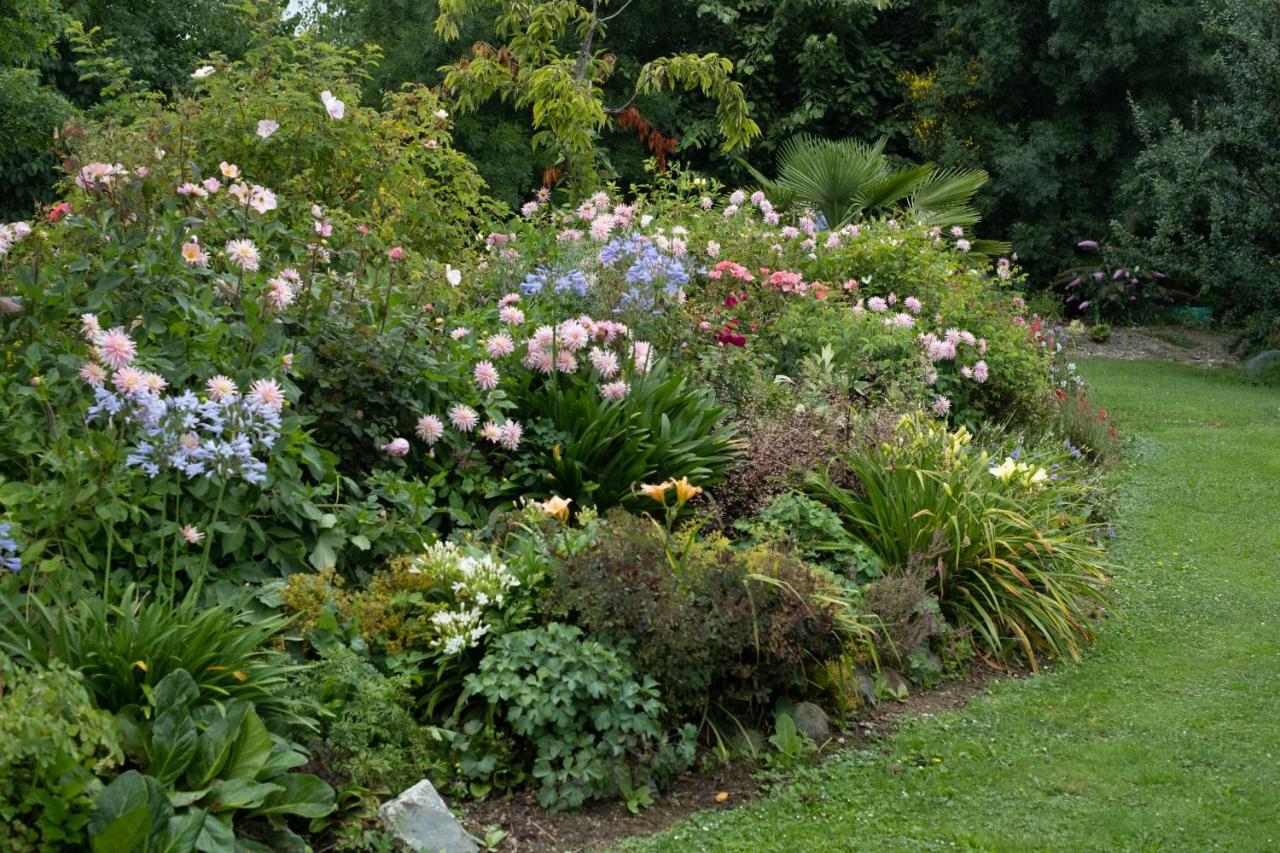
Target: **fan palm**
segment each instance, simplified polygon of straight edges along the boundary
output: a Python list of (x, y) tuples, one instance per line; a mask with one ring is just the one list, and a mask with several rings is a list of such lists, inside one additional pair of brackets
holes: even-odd
[[(981, 169), (939, 169), (933, 164), (894, 167), (884, 153), (885, 138), (870, 145), (853, 139), (827, 140), (803, 134), (786, 142), (779, 151), (777, 177), (773, 181), (744, 163), (778, 208), (798, 204), (818, 211), (833, 230), (855, 220), (891, 214), (908, 217), (921, 224), (945, 228), (974, 225), (981, 217), (971, 201), (990, 176)], [(1000, 248), (998, 244), (988, 244), (989, 248)]]

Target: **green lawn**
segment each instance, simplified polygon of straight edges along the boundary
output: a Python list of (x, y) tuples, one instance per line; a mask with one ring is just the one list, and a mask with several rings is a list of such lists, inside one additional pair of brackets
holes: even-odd
[(1037, 678), (999, 683), (960, 712), (912, 722), (877, 750), (851, 754), (807, 773), (777, 795), (738, 810), (701, 814), (636, 847), (666, 850), (1002, 849), (1280, 849), (1280, 393), (1169, 363), (1096, 361), (1084, 368), (1096, 395), (1134, 440), (1116, 477), (1119, 491), (1114, 616), (1101, 628), (1099, 642), (1082, 663), (1061, 665)]

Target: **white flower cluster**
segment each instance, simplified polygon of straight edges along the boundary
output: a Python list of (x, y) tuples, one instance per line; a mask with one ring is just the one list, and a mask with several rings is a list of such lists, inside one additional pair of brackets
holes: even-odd
[(475, 646), (491, 627), (483, 620), (487, 610), (504, 606), (509, 590), (520, 583), (504, 564), (488, 554), (477, 556), (466, 553), (453, 542), (438, 542), (413, 561), (411, 572), (428, 574), (449, 581), (454, 598), (451, 608), (433, 614), (431, 621), (437, 632), (432, 646), (449, 656)]

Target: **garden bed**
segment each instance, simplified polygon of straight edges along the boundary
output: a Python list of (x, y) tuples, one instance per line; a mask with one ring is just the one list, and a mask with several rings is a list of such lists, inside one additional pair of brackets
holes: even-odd
[(1080, 357), (1102, 357), (1129, 360), (1163, 360), (1212, 368), (1239, 363), (1238, 359), (1231, 351), (1230, 344), (1233, 336), (1231, 332), (1204, 329), (1181, 325), (1165, 326), (1112, 326), (1110, 341), (1100, 343), (1090, 340), (1087, 335), (1078, 335), (1072, 338), (1072, 351)]
[[(457, 810), (465, 827), (477, 838), (493, 837), (494, 828), (505, 834), (496, 849), (537, 853), (607, 849), (628, 838), (645, 836), (668, 828), (695, 813), (733, 809), (787, 782), (787, 778), (765, 774), (761, 762), (739, 759), (726, 764), (714, 763), (710, 768), (677, 776), (652, 806), (636, 815), (618, 802), (595, 804), (573, 813), (552, 813), (541, 807), (532, 791), (510, 797), (461, 803)], [(948, 680), (933, 688), (912, 690), (904, 700), (886, 700), (852, 720), (847, 729), (835, 731), (816, 760), (826, 761), (849, 749), (866, 748), (892, 733), (905, 719), (927, 717), (962, 709), (994, 679), (1028, 677), (1028, 669), (997, 669), (975, 661), (967, 677)]]

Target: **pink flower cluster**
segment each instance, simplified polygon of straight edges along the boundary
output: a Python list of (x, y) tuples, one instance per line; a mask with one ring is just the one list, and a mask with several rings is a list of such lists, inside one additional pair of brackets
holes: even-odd
[[(936, 365), (940, 362), (958, 362), (961, 356), (961, 347), (966, 347), (976, 351), (979, 356), (986, 355), (987, 343), (985, 339), (974, 336), (971, 332), (950, 328), (945, 331), (941, 337), (933, 333), (923, 333), (918, 338), (924, 354), (930, 365)], [(989, 377), (989, 365), (980, 358), (971, 365), (962, 363), (957, 371), (963, 378), (984, 384)], [(928, 383), (933, 384), (937, 377), (937, 367), (932, 366), (927, 376)]]
[(111, 164), (99, 162), (93, 162), (82, 167), (78, 173), (75, 182), (78, 187), (87, 191), (102, 190), (110, 190), (118, 181), (122, 182), (127, 181), (129, 171), (121, 164)]

